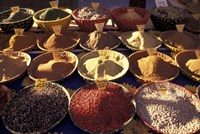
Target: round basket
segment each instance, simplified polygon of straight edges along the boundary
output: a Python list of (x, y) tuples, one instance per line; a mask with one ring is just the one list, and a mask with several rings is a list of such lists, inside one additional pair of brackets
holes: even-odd
[[(123, 7), (115, 9), (111, 12), (111, 13), (113, 21), (115, 22), (119, 30), (124, 31), (133, 31), (137, 30), (137, 25), (145, 25), (148, 21), (150, 17), (150, 14), (146, 9), (138, 7)], [(127, 9), (134, 9), (135, 12), (141, 16), (141, 19), (129, 19), (121, 18), (122, 14), (126, 13), (127, 11)]]
[(48, 32), (53, 32), (52, 26), (53, 28), (53, 26), (62, 25), (62, 29), (67, 29), (71, 21), (71, 16), (72, 10), (67, 8), (59, 8), (64, 11), (65, 11), (71, 15), (69, 15), (61, 19), (49, 21), (45, 21), (41, 20), (38, 19), (41, 14), (48, 9), (50, 8), (45, 8), (47, 9), (43, 9), (35, 13), (33, 17), (33, 20), (37, 23), (38, 27), (42, 29), (43, 31)]
[(96, 30), (95, 23), (105, 23), (105, 26), (107, 22), (110, 17), (110, 11), (106, 8), (102, 7), (98, 7), (106, 11), (108, 14), (103, 17), (96, 19), (93, 20), (89, 19), (82, 19), (78, 17), (78, 13), (80, 9), (81, 10), (83, 8), (79, 8), (73, 11), (72, 14), (73, 17), (78, 25), (83, 31), (87, 32), (91, 32), (95, 30)]
[(20, 8), (19, 10), (23, 12), (25, 12), (29, 14), (30, 14), (30, 16), (24, 19), (18, 21), (12, 22), (2, 22), (2, 20), (8, 18), (10, 15), (12, 11), (11, 10), (7, 10), (0, 13), (0, 27), (4, 32), (9, 33), (14, 32), (14, 28), (22, 28), (26, 31), (28, 31), (32, 26), (34, 21), (33, 20), (34, 11), (32, 9), (24, 8)]

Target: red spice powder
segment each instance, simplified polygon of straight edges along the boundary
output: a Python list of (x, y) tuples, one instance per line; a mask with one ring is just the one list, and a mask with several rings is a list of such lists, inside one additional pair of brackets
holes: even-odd
[(85, 86), (81, 88), (81, 90), (74, 95), (71, 100), (70, 104), (70, 108), (71, 116), (74, 122), (81, 128), (86, 130), (87, 131), (95, 133), (95, 132), (102, 133), (116, 131), (114, 130), (119, 129), (133, 116), (134, 110), (134, 106), (131, 101), (133, 96), (129, 93), (125, 93), (120, 86), (110, 82), (105, 90), (98, 90), (96, 86), (96, 85)]

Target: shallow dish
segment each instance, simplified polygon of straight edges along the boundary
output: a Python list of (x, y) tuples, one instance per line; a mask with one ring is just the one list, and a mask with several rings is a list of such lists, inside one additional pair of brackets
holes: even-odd
[(75, 71), (78, 65), (78, 59), (76, 55), (70, 52), (64, 51), (62, 52), (60, 52), (62, 57), (58, 60), (56, 61), (53, 56), (53, 53), (51, 52), (46, 53), (42, 54), (34, 59), (31, 63), (27, 71), (30, 78), (34, 80), (36, 79), (43, 78), (47, 78), (48, 81), (58, 81), (68, 77)]
[[(142, 71), (145, 73), (143, 74), (150, 74), (146, 76), (142, 74), (141, 69), (139, 66), (139, 65), (138, 61), (149, 56), (147, 52), (148, 51), (139, 51), (134, 53), (129, 56), (129, 62), (130, 64), (129, 69), (131, 73), (139, 79), (145, 82), (154, 81), (170, 81), (176, 78), (179, 74), (179, 69), (176, 64), (176, 63), (172, 58), (167, 55), (160, 52), (157, 52), (152, 55), (162, 59), (163, 60), (163, 64), (161, 61), (157, 63), (154, 63), (153, 66), (155, 65), (158, 67), (151, 67), (147, 65), (146, 66), (144, 65), (142, 69), (146, 69)], [(171, 69), (170, 72), (162, 73), (161, 72), (164, 67), (167, 71), (169, 71), (168, 69)], [(152, 62), (152, 58), (150, 62), (149, 60), (149, 63)], [(168, 67), (167, 69), (166, 68), (166, 63)], [(151, 68), (153, 69), (151, 73)], [(143, 60), (142, 64), (144, 62)], [(159, 69), (158, 70), (154, 70), (157, 69)], [(145, 72), (148, 71), (148, 73)], [(148, 64), (147, 62), (146, 64)], [(164, 64), (165, 62), (165, 66)], [(156, 73), (157, 71), (157, 75)], [(160, 69), (160, 72), (159, 70)]]
[[(197, 61), (197, 55), (196, 57), (195, 51), (189, 50), (185, 51), (184, 51), (177, 54), (175, 58), (177, 63), (181, 70), (183, 74), (189, 78), (194, 80), (198, 82), (200, 82), (200, 75), (198, 75), (198, 74), (191, 71), (190, 70), (187, 66), (186, 64), (188, 61), (194, 59), (192, 60), (196, 59)], [(200, 64), (197, 64), (198, 67), (199, 65), (199, 71), (200, 69)]]
[(6, 83), (11, 82), (21, 77), (26, 71), (31, 62), (31, 58), (27, 53), (21, 52), (16, 51), (11, 54), (11, 56), (7, 56), (3, 53), (5, 52), (0, 51), (0, 67), (2, 70), (0, 72), (0, 79), (1, 77), (0, 83)]
[[(116, 83), (110, 82), (108, 82), (106, 88), (101, 90), (97, 88), (96, 84), (94, 83), (89, 84), (84, 86), (80, 88), (72, 95), (69, 108), (69, 113), (71, 118), (75, 125), (82, 129), (84, 131), (91, 133), (112, 133), (116, 132), (120, 130), (125, 126), (132, 120), (134, 116), (136, 111), (135, 110), (133, 97), (129, 90), (120, 85)], [(97, 112), (96, 115), (91, 113), (96, 112)], [(90, 97), (92, 97), (92, 102), (91, 101)], [(77, 120), (78, 116), (79, 117), (81, 118)], [(93, 96), (93, 93), (97, 95)], [(81, 110), (79, 107), (82, 107)], [(76, 106), (77, 104), (78, 106), (77, 108)], [(83, 112), (85, 113), (81, 113), (81, 111)], [(96, 104), (94, 103), (93, 102), (96, 102)], [(103, 123), (106, 122), (105, 124)]]
[(129, 63), (127, 58), (122, 54), (118, 52), (111, 50), (100, 50), (96, 51), (90, 52), (81, 57), (79, 62), (78, 69), (79, 74), (84, 78), (89, 80), (94, 81), (97, 79), (102, 79), (113, 80), (117, 79), (121, 77), (128, 71)]

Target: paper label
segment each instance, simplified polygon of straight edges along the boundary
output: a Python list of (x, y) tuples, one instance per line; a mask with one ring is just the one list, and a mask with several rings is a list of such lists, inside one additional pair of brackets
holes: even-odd
[(200, 50), (196, 50), (195, 53), (197, 57), (197, 59), (200, 59)]
[(104, 24), (106, 23), (95, 23), (95, 28), (96, 26), (97, 31), (102, 32), (104, 27)]
[(178, 32), (183, 32), (185, 25), (186, 24), (177, 24), (176, 27)]
[(197, 4), (199, 0), (193, 0), (193, 3)]
[(36, 79), (35, 82), (35, 86), (36, 90), (41, 90), (46, 88), (47, 83), (47, 79), (45, 78), (41, 78), (43, 79)]
[(13, 54), (14, 50), (9, 48), (10, 49), (5, 49), (3, 50), (3, 54), (7, 56), (11, 56)]
[(159, 83), (155, 83), (155, 86), (158, 91), (159, 91), (160, 95), (166, 95), (167, 93), (168, 88), (169, 90), (169, 84), (171, 83), (167, 82), (157, 82)]
[(59, 36), (61, 32), (62, 26), (60, 25), (58, 26), (54, 26), (52, 27), (55, 34), (55, 35)]
[(157, 49), (155, 48), (147, 48), (146, 50), (149, 56), (154, 55), (156, 52), (157, 54)]
[(137, 28), (140, 33), (144, 33), (145, 27), (145, 25), (137, 25)]
[(108, 82), (106, 79), (99, 79), (95, 81), (96, 84), (98, 89), (101, 90), (102, 90), (106, 89)]
[(52, 8), (58, 8), (58, 1), (52, 1), (50, 2), (49, 2)]
[(167, 0), (155, 0), (156, 5), (157, 9), (159, 7), (168, 7), (168, 5)]
[(200, 18), (200, 14), (192, 14), (192, 15), (195, 20), (199, 20)]
[(96, 10), (98, 9), (99, 5), (99, 3), (91, 3), (93, 9)]
[(24, 31), (24, 29), (16, 28), (14, 28), (15, 34), (18, 35), (22, 35)]
[(11, 11), (15, 13), (19, 11), (19, 6), (13, 6), (15, 7), (11, 7)]

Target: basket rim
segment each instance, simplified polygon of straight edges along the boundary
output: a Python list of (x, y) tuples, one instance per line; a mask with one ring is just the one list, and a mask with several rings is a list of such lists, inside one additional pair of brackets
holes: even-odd
[(86, 21), (98, 21), (106, 19), (109, 19), (111, 17), (111, 13), (109, 9), (102, 6), (98, 6), (104, 10), (106, 10), (108, 13), (103, 17), (92, 20), (90, 19), (82, 19), (78, 17), (76, 17), (78, 16), (74, 14), (76, 13), (81, 9), (85, 7), (90, 7), (88, 6), (84, 6), (79, 8), (78, 8), (73, 11), (72, 14), (73, 18), (77, 21), (83, 21), (81, 22)]
[(65, 20), (70, 18), (72, 13), (72, 10), (68, 8), (60, 7), (58, 8), (68, 13), (70, 14), (65, 17), (58, 20), (49, 20), (51, 21), (47, 20), (49, 21), (40, 20), (37, 18), (35, 17), (38, 15), (48, 9), (51, 9), (49, 8), (42, 9), (36, 12), (33, 16), (33, 20), (37, 23), (52, 23)]
[[(18, 21), (12, 22), (2, 22), (1, 20), (0, 25), (7, 25), (19, 23), (30, 19), (33, 17), (34, 13), (35, 13), (33, 9), (27, 8), (19, 8), (26, 11), (30, 11), (33, 13), (31, 14), (30, 15), (30, 16), (24, 19)], [(10, 10), (6, 10), (2, 12), (0, 12), (0, 16), (5, 13), (8, 12), (12, 11), (9, 9)]]

